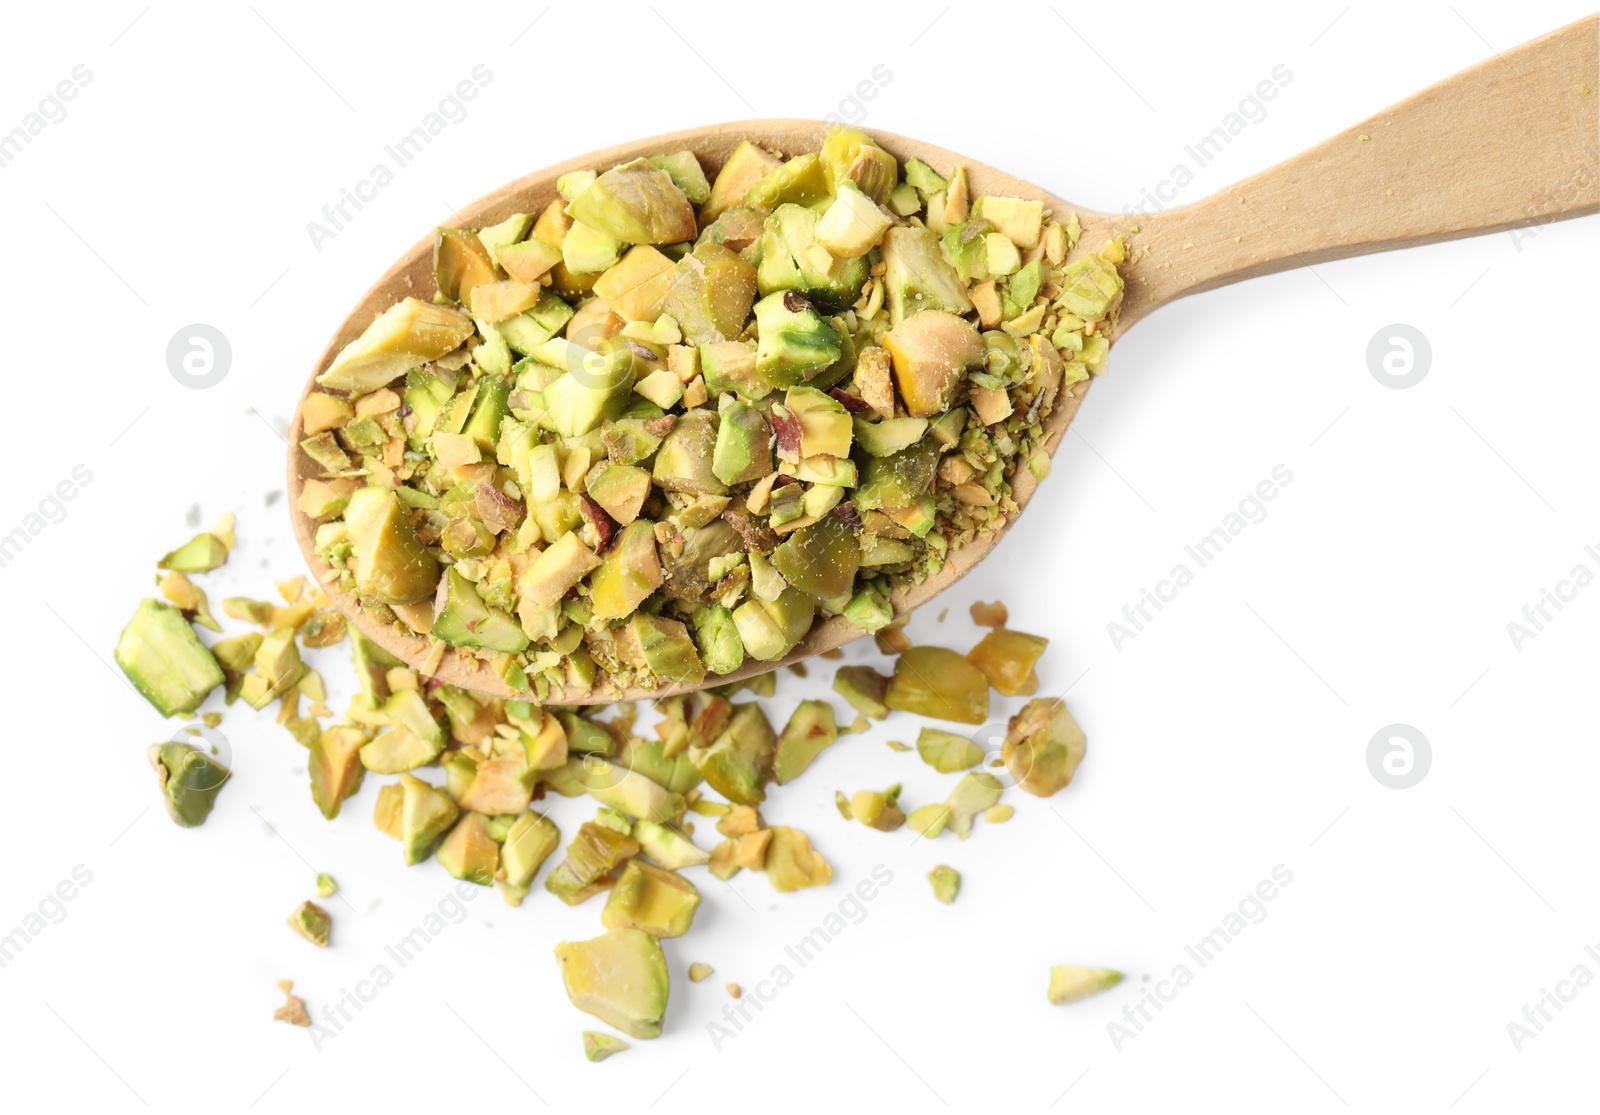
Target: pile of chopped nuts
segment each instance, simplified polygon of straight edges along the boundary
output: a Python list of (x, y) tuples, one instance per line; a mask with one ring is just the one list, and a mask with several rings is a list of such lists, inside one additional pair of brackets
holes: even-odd
[[(711, 180), (689, 150), (566, 175), (543, 211), (514, 213), (486, 228), (437, 230), (433, 295), (399, 300), (335, 356), (300, 410), (304, 479), (297, 508), (312, 521), (328, 584), (354, 595), (377, 622), (431, 639), (426, 673), (451, 654), (485, 660), (512, 691), (542, 702), (553, 687), (690, 685), (789, 653), (820, 617), (840, 615), (868, 632), (892, 623), (891, 591), (937, 573), (955, 548), (998, 531), (1016, 511), (1011, 482), (1018, 466), (1045, 474), (1044, 425), (1061, 395), (1103, 370), (1123, 291), (1123, 241), (1081, 246), (1077, 215), (1050, 213), (1039, 200), (972, 194), (965, 169), (900, 161), (859, 130), (836, 127), (818, 149), (784, 158), (745, 141)], [(247, 695), (260, 699), (277, 679), (265, 672)]]
[[(195, 628), (208, 613), (205, 593), (186, 578), (222, 565), (232, 541), (230, 519), (163, 560), (165, 601), (143, 600), (117, 643), (115, 661), (158, 712), (193, 718), (213, 689), (260, 710), (276, 700), (278, 721), (308, 753), (311, 798), (326, 818), (335, 818), (369, 773), (388, 777), (373, 801), (374, 826), (399, 842), (408, 865), (433, 859), (455, 878), (498, 889), (509, 906), (521, 906), (563, 837), (539, 805), (548, 795), (591, 797), (600, 808), (579, 827), (543, 880), (543, 890), (571, 906), (603, 894), (600, 937), (558, 945), (556, 955), (572, 1004), (636, 1039), (657, 1037), (668, 1002), (668, 972), (661, 941), (685, 935), (703, 898), (686, 873), (701, 866), (723, 881), (744, 870), (763, 873), (778, 893), (828, 884), (833, 870), (805, 832), (766, 823), (760, 812), (770, 788), (797, 780), (823, 750), (897, 711), (971, 724), (987, 719), (990, 688), (1007, 696), (1033, 694), (1045, 639), (1006, 629), (1003, 609), (975, 604), (972, 615), (994, 628), (965, 655), (939, 646), (906, 647), (888, 675), (862, 665), (836, 667), (832, 688), (858, 715), (842, 730), (828, 700), (802, 700), (777, 732), (757, 698), (776, 694), (773, 672), (697, 693), (661, 698), (652, 739), (636, 733), (634, 704), (562, 708), (471, 693), (417, 673), (352, 631), (349, 635), (359, 689), (344, 717), (333, 719), (321, 676), (300, 655), (344, 641), (347, 631), (323, 594), (299, 578), (278, 585), (284, 605), (234, 598), (224, 601), (223, 613), (263, 629), (203, 644)], [(843, 818), (886, 832), (907, 826), (925, 838), (970, 836), (979, 817), (993, 824), (1011, 816), (1000, 779), (977, 766), (1003, 767), (1020, 790), (1045, 798), (1068, 786), (1085, 753), (1085, 737), (1059, 699), (1032, 699), (1013, 717), (997, 758), (961, 734), (923, 726), (915, 751), (935, 771), (961, 775), (944, 801), (903, 808), (900, 786), (835, 795)], [(176, 824), (199, 825), (209, 816), (230, 772), (198, 746), (174, 740), (151, 749), (163, 798)], [(289, 927), (318, 947), (330, 946), (329, 912), (307, 900), (289, 917)], [(961, 880), (953, 869), (940, 865), (928, 875), (940, 902), (953, 902)], [(596, 1062), (627, 1046), (616, 1038), (586, 1032), (585, 1051)], [(690, 814), (714, 819), (720, 841), (707, 850), (694, 839)], [(335, 892), (331, 875), (317, 875), (319, 897)], [(696, 983), (712, 970), (695, 962), (689, 976)], [(299, 1021), (292, 1002), (278, 1017)], [(185, 577), (174, 600), (173, 574)]]

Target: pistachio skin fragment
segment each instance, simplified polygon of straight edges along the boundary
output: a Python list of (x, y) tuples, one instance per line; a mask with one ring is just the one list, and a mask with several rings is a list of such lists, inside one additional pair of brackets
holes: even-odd
[(1061, 1005), (1078, 1001), (1113, 987), (1122, 981), (1122, 972), (1108, 969), (1058, 965), (1051, 968), (1047, 997), (1050, 1004)]
[(556, 946), (555, 953), (568, 997), (574, 1006), (630, 1036), (644, 1041), (658, 1037), (669, 994), (668, 968), (658, 940), (636, 929), (611, 929), (601, 936), (582, 942), (563, 942)]
[(216, 796), (232, 772), (201, 751), (181, 741), (152, 745), (148, 753), (151, 764), (156, 769), (164, 804), (175, 823), (182, 827), (193, 827), (204, 823), (214, 807)]
[(1044, 698), (1030, 701), (1009, 723), (1007, 735), (1002, 747), (1002, 760), (1019, 787), (1035, 796), (1048, 797), (1067, 787), (1086, 753), (1086, 737), (1060, 699)]
[(959, 890), (960, 876), (958, 872), (946, 865), (938, 865), (927, 874), (933, 888), (936, 899), (942, 903), (949, 904), (953, 902)]
[(319, 948), (326, 948), (329, 944), (331, 929), (331, 919), (324, 909), (307, 900), (290, 915), (286, 922), (291, 929)]

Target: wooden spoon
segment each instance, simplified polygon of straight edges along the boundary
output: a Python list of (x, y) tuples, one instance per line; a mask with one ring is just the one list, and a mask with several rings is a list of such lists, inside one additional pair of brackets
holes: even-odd
[[(873, 138), (903, 161), (917, 156), (940, 170), (966, 166), (973, 197), (984, 194), (1040, 199), (1059, 215), (1076, 210), (1083, 227), (1081, 243), (1095, 249), (1117, 235), (1127, 235), (1126, 294), (1111, 339), (1176, 298), (1270, 273), (1356, 255), (1539, 224), (1600, 210), (1598, 17), (1589, 17), (1447, 79), (1290, 160), (1200, 201), (1154, 215), (1115, 215), (1086, 211), (995, 168), (921, 141), (873, 130)], [(567, 171), (604, 168), (647, 155), (690, 149), (712, 175), (742, 139), (788, 155), (819, 148), (829, 125), (814, 120), (754, 120), (703, 127), (644, 139), (573, 159), (510, 183), (463, 209), (456, 218), (463, 227), (484, 227), (518, 212), (538, 212), (556, 197), (555, 181)], [(350, 313), (318, 360), (301, 402), (334, 356), (382, 311), (405, 295), (432, 295), (432, 232), (391, 267)], [(299, 409), (290, 430), (289, 503), (295, 534), (318, 582), (330, 571), (314, 550), (315, 522), (298, 511), (299, 491), (318, 469), (298, 447), (302, 436)], [(430, 640), (375, 623), (350, 593), (328, 592), (358, 632), (414, 667), (424, 662)], [(988, 554), (1005, 531), (954, 550), (939, 574), (894, 596), (897, 615), (918, 607), (952, 584)], [(758, 674), (849, 642), (865, 633), (839, 616), (817, 623), (793, 652), (777, 662), (750, 661), (731, 675), (707, 677), (707, 685)], [(515, 696), (485, 662), (451, 651), (433, 674), (445, 682), (504, 697)], [(576, 704), (659, 697), (698, 686), (625, 690), (606, 688), (551, 690), (549, 704)], [(1054, 453), (1089, 384), (1085, 381), (1061, 396), (1047, 422), (1046, 450)], [(1017, 505), (1026, 506), (1037, 485), (1027, 468), (1011, 479)]]

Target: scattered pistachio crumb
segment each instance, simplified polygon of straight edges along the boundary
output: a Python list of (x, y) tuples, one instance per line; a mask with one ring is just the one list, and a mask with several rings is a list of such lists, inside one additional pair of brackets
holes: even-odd
[(979, 601), (972, 604), (970, 608), (971, 618), (975, 625), (1000, 628), (1005, 626), (1009, 617), (1008, 610), (1003, 602), (986, 603)]
[(1047, 996), (1050, 1003), (1058, 1005), (1075, 1002), (1111, 988), (1124, 978), (1121, 972), (1109, 969), (1093, 968), (1060, 965), (1050, 968), (1050, 979)]
[(215, 729), (219, 726), (223, 719), (223, 713), (214, 711), (203, 714), (201, 719), (207, 728)]
[(691, 982), (697, 983), (702, 981), (714, 973), (714, 969), (711, 965), (701, 962), (692, 962), (688, 968), (688, 977)]
[(286, 997), (284, 1005), (277, 1009), (274, 1015), (274, 1020), (308, 1028), (311, 1022), (302, 999), (292, 994), (292, 980), (280, 980), (277, 985)]
[(1014, 807), (1008, 804), (1001, 803), (993, 806), (983, 812), (983, 816), (986, 822), (998, 824), (1009, 820), (1015, 813)]
[(1370, 137), (1366, 134), (1361, 134), (1357, 137), (1360, 142), (1364, 142), (1369, 141)]
[(942, 903), (949, 904), (954, 901), (960, 887), (960, 874), (948, 865), (938, 865), (929, 872), (928, 877), (932, 885), (936, 899)]
[(735, 999), (742, 998), (742, 989), (738, 983), (727, 983), (726, 988), (729, 995)]
[(327, 947), (330, 938), (331, 920), (324, 909), (307, 900), (288, 917), (287, 923), (295, 932), (319, 947)]
[(628, 1043), (614, 1036), (594, 1031), (583, 1031), (584, 1052), (588, 1061), (598, 1063), (617, 1053), (623, 1052), (631, 1047)]
[(899, 752), (904, 752), (912, 750), (910, 746), (898, 740), (887, 740), (885, 744), (893, 750)]
[(316, 880), (318, 897), (329, 898), (336, 892), (337, 888), (335, 881), (332, 876), (326, 873), (319, 873)]

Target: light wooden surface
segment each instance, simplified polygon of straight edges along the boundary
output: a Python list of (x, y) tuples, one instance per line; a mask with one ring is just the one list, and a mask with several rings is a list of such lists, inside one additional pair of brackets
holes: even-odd
[[(1079, 251), (1096, 249), (1116, 234), (1128, 235), (1127, 292), (1113, 337), (1175, 298), (1258, 276), (1351, 256), (1565, 219), (1600, 210), (1600, 17), (1590, 17), (1454, 76), (1276, 167), (1192, 204), (1148, 217), (1092, 213), (998, 170), (929, 143), (868, 129), (878, 143), (903, 160), (918, 156), (940, 170), (965, 165), (973, 193), (1042, 199), (1058, 212), (1076, 209), (1084, 228)], [(480, 228), (519, 212), (538, 211), (556, 197), (555, 180), (572, 169), (600, 169), (649, 154), (692, 149), (711, 176), (744, 138), (787, 155), (818, 148), (828, 125), (811, 119), (731, 122), (657, 136), (576, 158), (514, 181), (459, 211), (458, 224)], [(336, 354), (390, 304), (409, 293), (428, 299), (433, 293), (431, 229), (362, 298), (319, 357), (301, 400)], [(315, 523), (298, 512), (298, 493), (317, 468), (298, 448), (302, 435), (298, 409), (290, 430), (289, 507), (297, 540), (319, 582), (329, 568), (314, 552)], [(919, 606), (959, 579), (999, 542), (1003, 532), (955, 550), (939, 575), (894, 596), (897, 614)], [(362, 634), (414, 666), (425, 658), (429, 640), (373, 622), (349, 593), (328, 593)], [(792, 653), (776, 663), (750, 661), (732, 675), (708, 677), (708, 684), (761, 673), (859, 638), (862, 630), (838, 617), (819, 623)], [(449, 651), (436, 675), (446, 682), (501, 696), (513, 696), (486, 663)], [(623, 690), (551, 691), (552, 705), (662, 697), (679, 689)], [(1060, 400), (1047, 423), (1046, 449), (1053, 454), (1089, 386), (1083, 382)], [(1024, 508), (1038, 485), (1024, 468), (1012, 479), (1015, 501)]]

